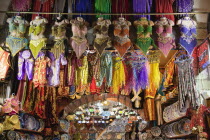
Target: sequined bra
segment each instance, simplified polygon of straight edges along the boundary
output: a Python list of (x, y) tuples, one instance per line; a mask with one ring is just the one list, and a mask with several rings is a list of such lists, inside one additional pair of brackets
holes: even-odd
[(58, 37), (63, 35), (64, 33), (65, 35), (66, 29), (66, 25), (62, 25), (58, 26), (59, 25), (56, 25), (52, 26), (52, 35), (54, 36), (58, 36)]
[[(11, 32), (15, 31), (19, 33), (23, 34), (27, 31), (26, 30), (25, 22), (24, 22), (20, 24), (14, 22), (16, 21), (13, 21), (17, 18), (15, 17), (13, 17), (11, 22), (9, 24), (9, 32)], [(24, 20), (24, 21), (26, 20), (22, 19), (20, 20)]]
[[(144, 26), (146, 25), (138, 25), (137, 28), (137, 34), (146, 36), (148, 33), (152, 33), (152, 26), (150, 26), (150, 23), (148, 19), (147, 22), (148, 20), (148, 25)], [(142, 21), (141, 19), (140, 21)]]
[(117, 21), (116, 25), (115, 23), (114, 35), (119, 37), (123, 37), (124, 38), (129, 37), (129, 26), (127, 22), (128, 21), (123, 22)]
[(29, 29), (29, 35), (33, 33), (35, 35), (39, 35), (40, 33), (45, 31), (45, 25), (39, 24), (41, 25), (31, 25)]
[(83, 38), (87, 33), (87, 25), (86, 27), (85, 22), (76, 21), (76, 19), (72, 24), (72, 28), (73, 36), (82, 37)]

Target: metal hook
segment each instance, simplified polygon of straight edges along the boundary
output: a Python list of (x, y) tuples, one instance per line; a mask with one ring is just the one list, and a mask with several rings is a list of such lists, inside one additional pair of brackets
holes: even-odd
[(122, 12), (121, 14), (121, 19), (122, 17)]
[(59, 13), (59, 17), (61, 17), (61, 13)]
[(80, 12), (80, 18), (82, 14)]

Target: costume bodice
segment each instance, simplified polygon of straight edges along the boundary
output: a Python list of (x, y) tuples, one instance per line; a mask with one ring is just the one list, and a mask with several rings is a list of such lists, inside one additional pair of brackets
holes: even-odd
[[(23, 37), (23, 35), (26, 31), (26, 21), (20, 17), (19, 16), (15, 16), (13, 17), (12, 17), (11, 21), (9, 23), (9, 31), (10, 33), (15, 32), (21, 36), (22, 35)], [(19, 21), (22, 21), (20, 24)]]
[(45, 30), (45, 25), (43, 24), (37, 24), (39, 25), (34, 24), (30, 26), (29, 31), (29, 35), (32, 34), (36, 35), (37, 36), (44, 32)]
[(130, 22), (125, 20), (126, 21), (114, 21), (114, 27), (115, 25), (114, 30), (114, 35), (118, 37), (127, 38), (129, 37), (129, 26), (132, 24)]
[(142, 18), (138, 21), (142, 22), (140, 21), (147, 21), (147, 22), (146, 26), (145, 24), (138, 24), (137, 27), (137, 33), (139, 36), (140, 37), (142, 35), (147, 36), (145, 35), (152, 34), (152, 27), (149, 20), (147, 19), (142, 19)]
[(86, 22), (85, 21), (71, 20), (72, 28), (73, 36), (78, 36), (76, 37), (84, 38), (85, 37), (87, 33), (87, 29)]
[(167, 24), (164, 25), (160, 23), (160, 24), (157, 25), (156, 33), (162, 36), (165, 36), (169, 34), (172, 34), (172, 25), (170, 23), (169, 19), (165, 19), (167, 20)]
[[(182, 35), (190, 37), (195, 37), (196, 35), (196, 25), (192, 19), (190, 18), (183, 18), (185, 19), (181, 19), (180, 28), (180, 32), (181, 30)], [(186, 25), (183, 23), (184, 21), (188, 23)]]
[(56, 37), (60, 37), (65, 36), (66, 30), (66, 24), (61, 24), (63, 25), (56, 25), (52, 26), (52, 35)]
[(98, 21), (96, 26), (94, 28), (94, 32), (97, 34), (105, 36), (108, 36), (108, 31), (110, 23), (111, 24), (110, 20), (101, 20), (103, 21)]

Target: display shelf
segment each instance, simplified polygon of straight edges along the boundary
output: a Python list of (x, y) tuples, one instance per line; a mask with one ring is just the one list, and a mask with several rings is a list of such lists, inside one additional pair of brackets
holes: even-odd
[(14, 131), (18, 131), (32, 133), (36, 133), (41, 135), (43, 133), (41, 132), (32, 130), (24, 129), (14, 129)]
[(184, 138), (188, 138), (197, 137), (197, 135), (195, 134), (186, 134), (188, 135), (184, 134), (182, 135), (169, 137), (165, 136), (169, 139), (175, 139)]
[(164, 125), (166, 125), (180, 120), (184, 118), (190, 118), (190, 117), (185, 115), (185, 116), (180, 117), (174, 120), (172, 120), (163, 124)]

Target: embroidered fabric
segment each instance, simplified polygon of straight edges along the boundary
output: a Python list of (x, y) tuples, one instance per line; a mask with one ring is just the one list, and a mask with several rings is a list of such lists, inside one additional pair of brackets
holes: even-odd
[(33, 78), (33, 73), (34, 63), (34, 59), (33, 59), (29, 50), (24, 50), (26, 51), (23, 51), (19, 53), (18, 62), (18, 72), (17, 79), (19, 80), (23, 80), (25, 76), (25, 74), (27, 74), (28, 80), (32, 80)]
[(189, 55), (192, 55), (192, 53), (194, 49), (197, 44), (196, 35), (197, 34), (196, 29), (196, 25), (193, 23), (195, 22), (190, 19), (187, 21), (191, 22), (190, 21), (194, 24), (193, 25), (188, 27), (189, 26), (184, 26), (182, 23), (182, 21), (186, 20), (188, 19), (180, 19), (182, 20), (180, 25), (180, 30), (182, 35), (181, 36), (179, 40), (179, 44), (187, 51)]
[(5, 79), (9, 68), (9, 63), (7, 62), (11, 59), (9, 59), (10, 53), (5, 51), (0, 47), (0, 71), (1, 69), (0, 75), (0, 79)]
[[(175, 47), (175, 42), (172, 29), (172, 25), (170, 23), (169, 19), (165, 19), (167, 20), (167, 22), (166, 26), (162, 25), (157, 25), (157, 27), (156, 32), (158, 35), (157, 43), (160, 50), (161, 50), (165, 57), (167, 57), (168, 54), (173, 47)], [(159, 21), (157, 21), (157, 24), (158, 24)]]
[(195, 86), (195, 79), (192, 67), (192, 60), (194, 60), (190, 57), (185, 55), (179, 56), (181, 57), (176, 58), (175, 63), (177, 64), (178, 70), (178, 78), (179, 86), (178, 84), (179, 92), (179, 98), (180, 110), (182, 110), (185, 106), (186, 108), (186, 101), (188, 98), (193, 108), (196, 108), (198, 105), (198, 93)]
[(131, 40), (129, 38), (129, 27), (131, 24), (131, 23), (123, 18), (124, 19), (120, 18), (119, 19), (118, 21), (113, 21), (114, 27), (114, 37), (115, 35), (113, 46), (114, 44), (114, 46), (117, 50), (122, 58), (124, 55), (131, 46)]
[(194, 2), (193, 0), (183, 0), (185, 1), (181, 0), (176, 0), (176, 11), (182, 13), (186, 13), (191, 12), (193, 8)]

